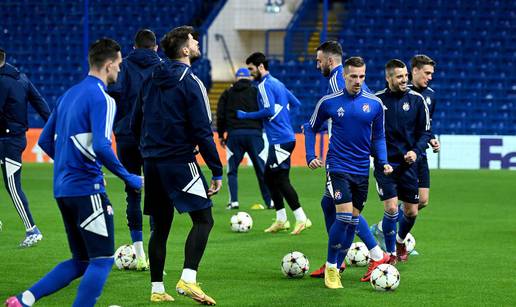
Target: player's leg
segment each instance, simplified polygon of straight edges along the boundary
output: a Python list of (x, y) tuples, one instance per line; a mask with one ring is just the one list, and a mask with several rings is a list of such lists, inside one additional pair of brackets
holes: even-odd
[(268, 157), (265, 166), (264, 175), (264, 179), (267, 186), (270, 192), (272, 200), (274, 203), (274, 208), (276, 212), (276, 219), (271, 226), (263, 231), (273, 233), (280, 231), (290, 229), (290, 224), (287, 219), (287, 216), (283, 200), (283, 195), (279, 186), (277, 173), (278, 167), (278, 162), (275, 155), (274, 150), (274, 145), (269, 145)]
[(24, 135), (20, 137), (11, 137), (5, 138), (0, 141), (0, 145), (1, 163), (5, 186), (14, 205), (25, 227), (26, 233), (25, 239), (20, 244), (21, 247), (29, 247), (34, 245), (42, 239), (43, 237), (36, 225), (31, 214), (28, 201), (26, 196), (22, 189), (21, 183), (22, 163), (22, 153), (26, 146), (26, 139)]
[(264, 178), (265, 162), (264, 157), (260, 156), (264, 151), (264, 141), (262, 136), (257, 135), (255, 136), (253, 135), (247, 139), (245, 150), (248, 153), (253, 165), (258, 182), (261, 193), (264, 201), (267, 208), (272, 209), (274, 208), (269, 190), (266, 185)]
[(113, 210), (108, 198), (106, 194), (95, 194), (88, 197), (80, 197), (80, 200), (75, 202), (75, 209), (79, 214), (79, 218), (82, 222), (78, 226), (89, 256), (89, 264), (81, 280), (73, 306), (75, 307), (84, 306), (94, 306), (101, 294), (105, 283), (113, 266), (114, 242), (114, 233)]
[(239, 209), (238, 196), (238, 168), (242, 160), (245, 153), (244, 149), (241, 143), (245, 141), (245, 137), (241, 136), (233, 136), (229, 135), (226, 145), (227, 159), (227, 168), (228, 186), (230, 197), (227, 209)]
[[(125, 187), (127, 205), (126, 210), (126, 214), (132, 242), (135, 249), (137, 260), (137, 270), (147, 270), (148, 266), (143, 245), (142, 216), (141, 203), (141, 191), (137, 191), (127, 185)], [(117, 142), (117, 154), (120, 161), (125, 168), (132, 174), (141, 175), (143, 160), (139, 151), (137, 143), (129, 143)]]
[(417, 170), (418, 174), (419, 202), (418, 209), (420, 210), (424, 208), (428, 205), (429, 200), (430, 182), (430, 174), (427, 157), (425, 154), (418, 162), (418, 168)]
[[(335, 206), (333, 198), (326, 187), (321, 201), (321, 209), (322, 207), (324, 217), (326, 230), (328, 235), (332, 225), (335, 221)], [(320, 268), (314, 271), (310, 275), (311, 277), (320, 278), (324, 278), (324, 272), (327, 264), (323, 264)], [(338, 263), (341, 263), (340, 268), (342, 272), (345, 268), (345, 261), (338, 261)]]
[(328, 180), (328, 190), (333, 195), (336, 211), (336, 217), (335, 221), (331, 227), (329, 233), (327, 260), (325, 274), (325, 285), (329, 288), (343, 288), (340, 280), (340, 276), (337, 265), (340, 253), (340, 258), (344, 257), (353, 241), (358, 220), (358, 211), (354, 210), (352, 200), (352, 192), (350, 184), (350, 179), (348, 174), (330, 173)]
[(408, 254), (404, 242), (406, 235), (410, 232), (414, 225), (418, 214), (418, 200), (419, 196), (418, 192), (417, 173), (416, 165), (413, 166), (403, 172), (403, 173), (400, 177), (398, 188), (399, 189), (398, 193), (400, 198), (403, 202), (403, 216), (399, 223), (399, 230), (396, 239), (396, 249), (398, 260), (404, 261), (408, 261)]
[[(83, 275), (89, 263), (87, 251), (77, 226), (78, 222), (77, 212), (73, 208), (73, 198), (58, 198), (57, 203), (62, 216), (69, 244), (73, 255), (72, 259), (67, 260), (60, 263), (56, 266), (42, 278), (28, 289), (14, 297), (8, 299), (11, 305), (6, 303), (7, 306), (32, 306), (36, 301), (57, 291), (67, 286), (69, 283)], [(17, 301), (20, 305), (16, 305)]]
[[(164, 186), (165, 182), (161, 180), (159, 169), (162, 167), (153, 161), (144, 160), (145, 191), (144, 204), (144, 213), (152, 216), (154, 225), (149, 241), (148, 250), (151, 278), (151, 295), (150, 300), (154, 302), (167, 301), (172, 301), (174, 300), (170, 295), (166, 293), (163, 281), (163, 272), (166, 258), (167, 242), (174, 215), (174, 209), (168, 194)], [(175, 173), (171, 173), (169, 177), (175, 177)], [(168, 170), (164, 168), (164, 173)]]

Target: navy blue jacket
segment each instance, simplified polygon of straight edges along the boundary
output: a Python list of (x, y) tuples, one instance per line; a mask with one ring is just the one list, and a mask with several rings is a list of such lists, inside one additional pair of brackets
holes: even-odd
[(120, 72), (116, 83), (109, 86), (108, 91), (110, 95), (114, 98), (117, 104), (117, 111), (114, 124), (113, 131), (118, 142), (127, 142), (136, 143), (130, 127), (130, 120), (135, 100), (144, 81), (151, 76), (153, 68), (161, 62), (160, 58), (154, 50), (148, 49), (139, 49), (133, 49), (120, 65)]
[(50, 115), (50, 111), (47, 103), (27, 77), (12, 65), (6, 63), (0, 69), (0, 136), (7, 136), (24, 135), (28, 128), (28, 101), (46, 123)]
[[(433, 115), (435, 110), (437, 101), (436, 100), (435, 95), (435, 91), (430, 87), (423, 88), (419, 88), (413, 85), (414, 84), (409, 84), (409, 88), (421, 94), (422, 95), (429, 110), (430, 122), (432, 122)], [(436, 138), (434, 134), (435, 131), (432, 131), (432, 134), (431, 139), (435, 139)]]
[(144, 159), (163, 159), (183, 163), (195, 162), (195, 150), (197, 145), (203, 158), (215, 177), (219, 179), (222, 175), (222, 167), (213, 138), (211, 127), (211, 112), (208, 97), (204, 85), (192, 72), (190, 66), (177, 61), (166, 60), (153, 70), (152, 77), (145, 81), (136, 101), (135, 107), (131, 122), (131, 128), (140, 141), (140, 150)]
[(428, 109), (422, 96), (418, 93), (410, 89), (404, 92), (393, 92), (387, 88), (374, 94), (383, 101), (385, 109), (385, 132), (388, 156), (388, 161), (394, 165), (399, 164), (404, 162), (404, 155), (409, 151), (414, 151), (419, 158), (425, 151), (431, 135), (430, 130), (430, 121)]

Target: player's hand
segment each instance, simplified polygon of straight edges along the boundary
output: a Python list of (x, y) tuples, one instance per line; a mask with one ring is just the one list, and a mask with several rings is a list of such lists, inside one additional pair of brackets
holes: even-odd
[(440, 151), (440, 141), (439, 143), (438, 139), (431, 139), (429, 142), (429, 143), (431, 146), (434, 153), (436, 153)]
[(222, 181), (221, 179), (215, 180), (212, 179), (211, 182), (210, 187), (208, 190), (208, 197), (210, 197), (218, 193), (220, 190), (222, 186)]
[(224, 138), (219, 138), (219, 143), (222, 148), (225, 148), (226, 146), (226, 139)]
[(310, 160), (309, 167), (309, 168), (313, 170), (323, 166), (323, 164), (322, 160), (321, 160), (317, 158), (316, 158), (311, 161)]
[(386, 175), (390, 175), (393, 171), (393, 169), (391, 165), (389, 164), (385, 164), (384, 167), (384, 174)]
[(404, 159), (406, 163), (410, 164), (414, 163), (417, 159), (417, 154), (413, 151), (409, 151), (405, 154)]
[(239, 119), (245, 119), (246, 117), (247, 112), (241, 110), (237, 110), (236, 113), (236, 117)]

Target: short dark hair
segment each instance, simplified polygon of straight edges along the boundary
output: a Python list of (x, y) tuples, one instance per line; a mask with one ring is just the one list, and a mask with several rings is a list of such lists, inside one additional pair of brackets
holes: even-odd
[(342, 57), (343, 53), (342, 48), (339, 42), (335, 41), (331, 40), (333, 41), (326, 41), (319, 45), (316, 49), (316, 51), (322, 51), (323, 53), (335, 55)]
[(398, 59), (390, 59), (385, 65), (385, 69), (390, 75), (394, 69), (397, 68), (405, 68), (406, 66), (404, 62)]
[(4, 49), (0, 48), (0, 65), (4, 63), (6, 58), (6, 53)]
[(413, 56), (410, 62), (411, 66), (412, 69), (416, 67), (419, 69), (420, 69), (425, 65), (430, 65), (434, 67), (435, 67), (436, 64), (435, 61), (428, 56), (423, 54), (420, 54)]
[(352, 57), (350, 57), (345, 60), (343, 65), (344, 69), (346, 69), (350, 66), (357, 67), (361, 67), (365, 65), (365, 62), (362, 57), (356, 56)]
[(117, 54), (121, 51), (121, 47), (115, 40), (107, 38), (103, 38), (94, 42), (90, 47), (88, 53), (88, 61), (90, 68), (93, 67), (100, 68), (105, 62), (109, 60), (113, 60), (113, 61), (117, 59)]
[(150, 49), (155, 47), (156, 45), (156, 36), (152, 30), (148, 29), (140, 29), (136, 34), (134, 39), (134, 43), (136, 48), (141, 48)]
[(163, 36), (160, 42), (161, 47), (166, 55), (169, 59), (177, 59), (182, 57), (181, 49), (185, 46), (189, 38), (189, 33), (193, 36), (195, 35), (195, 31), (193, 27), (184, 25), (184, 26), (176, 27), (167, 33)]
[(259, 52), (256, 52), (252, 54), (246, 59), (246, 63), (247, 65), (252, 64), (256, 66), (257, 67), (261, 64), (263, 64), (264, 69), (267, 70), (268, 70), (268, 61), (266, 57), (263, 53)]

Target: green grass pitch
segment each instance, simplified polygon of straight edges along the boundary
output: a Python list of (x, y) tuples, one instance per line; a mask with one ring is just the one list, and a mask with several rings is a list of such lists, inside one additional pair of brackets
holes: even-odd
[[(419, 256), (411, 257), (408, 263), (398, 265), (402, 281), (396, 291), (388, 293), (375, 292), (368, 283), (362, 283), (358, 280), (366, 268), (349, 268), (342, 276), (344, 289), (336, 290), (326, 289), (322, 280), (308, 277), (298, 280), (284, 278), (280, 270), (281, 259), (287, 252), (295, 250), (303, 252), (310, 259), (310, 270), (317, 268), (325, 261), (327, 238), (319, 202), (323, 188), (324, 175), (322, 170), (312, 171), (305, 168), (292, 168), (291, 177), (307, 215), (314, 223), (313, 228), (296, 237), (287, 233), (267, 234), (262, 232), (272, 221), (275, 212), (269, 210), (253, 211), (248, 209), (252, 203), (262, 203), (253, 170), (248, 168), (240, 168), (240, 211), (247, 211), (253, 217), (254, 225), (250, 233), (231, 233), (229, 226), (230, 216), (236, 212), (224, 209), (228, 199), (226, 181), (221, 193), (214, 198), (215, 225), (199, 270), (198, 279), (204, 290), (222, 306), (405, 306), (413, 305), (424, 306), (512, 306), (516, 305), (516, 208), (515, 193), (516, 171), (432, 171), (432, 186), (429, 208), (422, 211), (412, 232), (416, 239)], [(22, 249), (17, 247), (24, 235), (23, 226), (6, 192), (0, 193), (1, 219), (4, 228), (0, 233), (0, 300), (26, 289), (59, 262), (70, 257), (62, 221), (52, 194), (51, 165), (25, 164), (23, 171), (23, 184), (36, 222), (45, 237), (36, 248)], [(97, 306), (150, 306), (150, 272), (120, 271), (113, 269)], [(169, 241), (166, 267), (165, 288), (177, 299), (174, 303), (158, 305), (191, 306), (197, 303), (175, 293), (174, 288), (182, 268), (184, 242), (191, 223), (188, 216), (176, 214)], [(108, 182), (108, 194), (115, 210), (116, 232), (116, 247), (131, 242), (125, 219), (125, 198), (121, 181), (109, 175)], [(40, 301), (36, 306), (71, 306), (79, 282), (75, 281), (68, 287), (55, 294)], [(376, 223), (382, 216), (383, 209), (374, 190), (374, 179), (371, 177), (369, 198), (363, 214), (370, 223)], [(145, 217), (145, 245), (148, 241), (148, 223)], [(287, 210), (290, 220), (294, 221), (291, 210)]]

